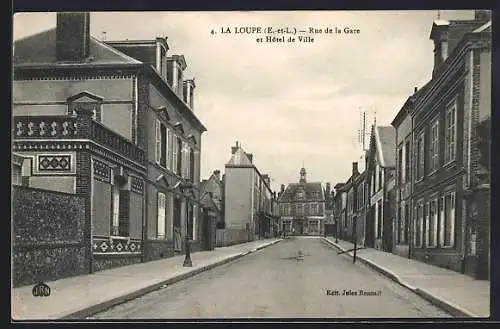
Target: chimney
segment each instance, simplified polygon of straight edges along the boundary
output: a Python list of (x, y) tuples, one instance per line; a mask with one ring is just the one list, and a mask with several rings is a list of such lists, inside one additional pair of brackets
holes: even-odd
[(285, 185), (283, 184), (281, 184), (281, 188), (280, 192), (283, 193), (285, 190)]
[(183, 92), (183, 71), (187, 68), (185, 61), (184, 56), (180, 55), (173, 55), (167, 58), (167, 80), (170, 85), (172, 89), (178, 96), (182, 98)]
[(414, 87), (414, 92), (415, 94), (418, 90), (418, 87)]
[(325, 187), (326, 191), (326, 195), (329, 195), (331, 190), (331, 187), (329, 182), (326, 183), (326, 189)]
[(231, 153), (233, 156), (238, 149), (239, 147), (239, 144), (237, 140), (235, 146), (232, 146), (231, 149)]
[(449, 21), (439, 21), (434, 22), (431, 32), (430, 39), (434, 41), (434, 65), (432, 75), (433, 79), (438, 73), (441, 66), (447, 58), (448, 54), (448, 37)]
[(352, 165), (352, 176), (357, 176), (355, 175), (359, 174), (358, 168), (358, 164), (357, 162), (353, 162)]
[(474, 19), (479, 22), (483, 22), (485, 23), (491, 20), (491, 11), (489, 10), (475, 10), (474, 15)]
[(188, 79), (184, 81), (183, 90), (183, 99), (185, 103), (189, 106), (191, 110), (194, 110), (194, 102), (193, 97), (195, 85), (194, 77), (193, 79)]
[(215, 177), (217, 180), (218, 181), (220, 181), (220, 170), (214, 170), (213, 173)]
[(63, 12), (57, 13), (56, 38), (56, 57), (57, 61), (66, 62), (80, 62), (89, 57), (90, 29), (90, 13), (86, 12), (81, 13)]

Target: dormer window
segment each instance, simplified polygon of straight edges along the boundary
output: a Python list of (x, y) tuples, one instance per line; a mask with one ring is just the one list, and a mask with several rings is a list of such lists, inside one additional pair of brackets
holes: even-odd
[(68, 108), (68, 115), (76, 116), (76, 110), (78, 106), (82, 104), (91, 105), (93, 109), (93, 115), (92, 117), (95, 121), (100, 122), (102, 121), (102, 106), (103, 98), (85, 91), (69, 97), (67, 100)]

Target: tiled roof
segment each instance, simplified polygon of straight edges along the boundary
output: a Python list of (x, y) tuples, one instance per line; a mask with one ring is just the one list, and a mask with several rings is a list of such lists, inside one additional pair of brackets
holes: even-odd
[[(13, 61), (13, 65), (32, 64), (56, 64), (56, 29), (55, 28), (18, 40), (14, 42)], [(90, 39), (89, 56), (93, 60), (86, 63), (78, 63), (81, 64), (88, 64), (89, 66), (99, 64), (141, 64), (142, 62), (128, 56), (108, 45), (91, 36)]]
[(279, 202), (289, 202), (297, 200), (318, 201), (323, 201), (325, 200), (322, 188), (320, 182), (307, 182), (305, 183), (292, 183), (288, 185), (283, 193), (279, 198)]
[(379, 159), (381, 167), (395, 167), (395, 151), (396, 139), (395, 128), (391, 126), (378, 126), (375, 130), (377, 152)]

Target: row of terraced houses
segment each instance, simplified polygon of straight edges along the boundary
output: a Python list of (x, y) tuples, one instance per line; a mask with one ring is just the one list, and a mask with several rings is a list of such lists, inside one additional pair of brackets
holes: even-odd
[[(90, 13), (58, 13), (56, 27), (14, 42), (13, 63), (12, 155), (13, 211), (12, 253), (13, 257), (13, 285), (20, 285), (89, 273), (114, 267), (160, 259), (184, 252), (188, 242), (194, 251), (215, 249), (218, 234), (222, 236), (221, 246), (272, 235), (277, 210), (276, 195), (270, 188), (270, 178), (255, 168), (251, 155), (236, 147), (226, 168), (226, 179), (222, 185), (219, 170), (206, 180), (200, 181), (201, 138), (206, 129), (194, 110), (195, 80), (184, 77), (187, 64), (183, 55), (172, 54), (166, 37), (144, 40), (103, 41), (90, 35)], [(223, 190), (236, 189), (241, 197), (248, 197), (250, 205), (245, 213), (232, 211), (234, 198)], [(223, 219), (234, 231), (226, 233)]]
[(434, 42), (434, 65), (431, 80), (408, 97), (389, 126), (372, 126), (369, 148), (365, 153), (364, 171), (360, 173), (357, 162), (353, 163), (352, 173), (346, 182), (335, 184), (334, 214), (337, 225), (336, 234), (342, 239), (356, 242), (362, 246), (375, 248), (468, 274), (479, 279), (489, 279), (490, 265), (490, 168), (489, 152), (491, 109), (491, 12), (477, 9), (473, 20), (434, 21), (429, 38)]

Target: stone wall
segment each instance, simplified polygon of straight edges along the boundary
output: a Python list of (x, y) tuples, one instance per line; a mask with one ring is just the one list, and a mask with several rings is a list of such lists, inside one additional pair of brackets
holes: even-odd
[(216, 247), (221, 247), (248, 242), (249, 240), (249, 232), (244, 229), (216, 229)]
[(85, 218), (85, 199), (77, 195), (19, 186), (13, 186), (12, 202), (13, 242), (13, 249), (12, 253), (13, 263), (12, 280), (14, 286), (28, 285), (41, 281), (51, 281), (66, 277), (84, 274), (88, 273), (88, 257), (85, 252), (86, 246), (84, 238)]

